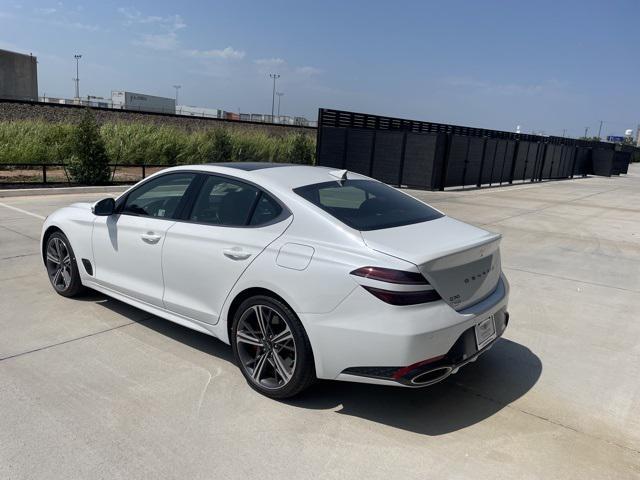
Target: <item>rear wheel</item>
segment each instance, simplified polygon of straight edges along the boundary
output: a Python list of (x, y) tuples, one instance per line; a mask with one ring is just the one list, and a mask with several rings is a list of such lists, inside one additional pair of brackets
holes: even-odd
[(73, 250), (67, 237), (61, 232), (55, 232), (47, 238), (45, 253), (46, 255), (45, 261), (49, 279), (53, 287), (58, 294), (67, 297), (71, 297), (76, 296), (84, 290), (81, 282), (77, 264)]
[(232, 326), (232, 346), (235, 359), (250, 386), (262, 394), (271, 398), (280, 399), (295, 396), (310, 385), (315, 379), (315, 371), (310, 343), (300, 321), (292, 310), (285, 304), (273, 298), (261, 295), (249, 298), (242, 303), (236, 312)]

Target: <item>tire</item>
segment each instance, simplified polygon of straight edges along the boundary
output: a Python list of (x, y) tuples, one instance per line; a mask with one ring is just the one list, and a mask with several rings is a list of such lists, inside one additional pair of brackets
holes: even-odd
[[(45, 263), (49, 280), (55, 291), (59, 294), (65, 297), (74, 297), (80, 295), (84, 290), (80, 277), (74, 252), (68, 239), (62, 232), (56, 231), (47, 238), (45, 249)], [(62, 256), (62, 262), (59, 261)]]
[(300, 321), (292, 310), (284, 303), (274, 298), (263, 295), (257, 295), (244, 300), (234, 315), (231, 331), (231, 343), (235, 360), (246, 380), (253, 389), (270, 398), (283, 399), (295, 396), (311, 385), (315, 379), (315, 369), (313, 355), (309, 340)]

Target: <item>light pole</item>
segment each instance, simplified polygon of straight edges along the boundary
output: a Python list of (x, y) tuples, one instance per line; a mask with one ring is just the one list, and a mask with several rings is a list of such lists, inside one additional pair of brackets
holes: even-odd
[(276, 82), (277, 79), (280, 78), (280, 74), (270, 74), (270, 78), (274, 79), (273, 80), (272, 104), (271, 115), (272, 122), (273, 122), (274, 116), (275, 102)]
[(598, 133), (598, 139), (601, 140), (601, 134), (602, 128), (604, 121), (602, 120), (600, 120), (600, 123)]
[(281, 99), (284, 94), (283, 92), (276, 92), (276, 94), (278, 97), (278, 101), (277, 114), (279, 120), (280, 114)]
[(75, 98), (79, 100), (80, 99), (79, 88), (79, 59), (83, 56), (80, 54), (74, 54), (74, 57), (76, 61), (76, 78), (74, 79), (75, 83)]
[(176, 107), (178, 106), (179, 90), (182, 86), (180, 85), (173, 85), (173, 87), (175, 90), (175, 99)]
[(584, 139), (586, 140), (588, 137), (587, 138), (589, 127), (587, 127), (589, 126), (585, 127)]

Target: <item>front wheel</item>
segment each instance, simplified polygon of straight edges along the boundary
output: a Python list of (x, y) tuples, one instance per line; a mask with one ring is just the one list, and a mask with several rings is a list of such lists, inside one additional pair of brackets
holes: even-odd
[(67, 237), (61, 232), (55, 232), (47, 238), (45, 253), (46, 257), (45, 261), (49, 279), (54, 289), (59, 294), (66, 297), (72, 297), (76, 296), (84, 290), (81, 282), (77, 264), (73, 250)]
[(303, 327), (296, 315), (287, 305), (271, 297), (259, 295), (245, 300), (237, 310), (233, 320), (231, 341), (235, 359), (250, 386), (265, 396), (276, 399), (288, 398), (296, 395), (309, 386), (315, 379), (315, 371), (311, 346)]

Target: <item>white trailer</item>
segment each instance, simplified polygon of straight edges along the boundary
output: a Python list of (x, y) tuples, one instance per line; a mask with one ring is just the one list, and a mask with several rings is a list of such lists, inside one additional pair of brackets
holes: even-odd
[(224, 111), (220, 109), (215, 109), (203, 107), (199, 107), (184, 105), (180, 105), (176, 107), (176, 113), (180, 115), (195, 116), (199, 117), (218, 118), (224, 118)]
[(165, 113), (176, 114), (176, 106), (175, 99), (125, 91), (112, 91), (112, 102), (113, 108), (160, 113)]

